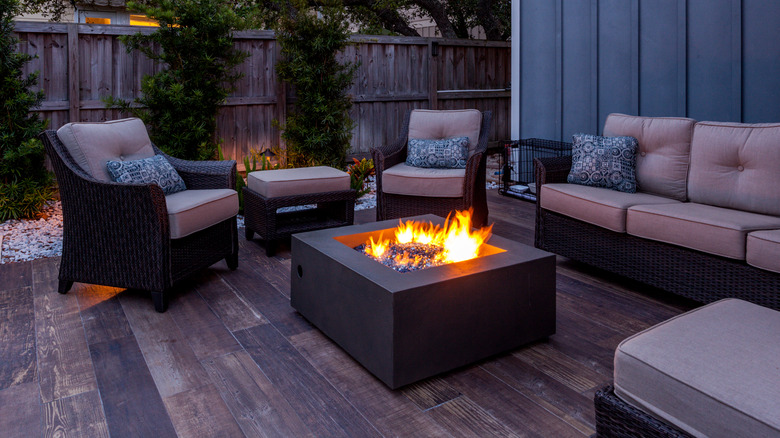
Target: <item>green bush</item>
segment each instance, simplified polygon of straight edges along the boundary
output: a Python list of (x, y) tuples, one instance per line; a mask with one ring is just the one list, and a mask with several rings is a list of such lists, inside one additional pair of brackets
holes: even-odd
[(0, 99), (2, 106), (0, 113), (0, 221), (22, 218), (33, 218), (53, 195), (53, 178), (44, 165), (45, 152), (37, 136), (47, 125), (47, 121), (41, 120), (37, 113), (30, 113), (31, 108), (39, 106), (44, 97), (43, 92), (29, 90), (37, 84), (38, 72), (24, 76), (22, 67), (34, 57), (15, 51), (19, 41), (12, 33), (14, 28), (13, 18), (18, 12), (18, 3), (14, 0), (0, 0), (0, 79)]
[(241, 76), (233, 71), (234, 67), (242, 63), (248, 54), (235, 49), (232, 31), (246, 27), (249, 11), (228, 3), (215, 0), (159, 0), (151, 3), (129, 2), (128, 8), (158, 20), (160, 27), (156, 32), (146, 35), (139, 33), (129, 36), (120, 37), (128, 52), (138, 50), (153, 60), (164, 64), (169, 68), (142, 79), (142, 97), (130, 102), (112, 97), (104, 99), (109, 106), (123, 109), (142, 119), (149, 129), (152, 141), (165, 152), (183, 159), (211, 159), (216, 157), (216, 117), (219, 106), (231, 92), (235, 83)]
[(343, 169), (350, 143), (353, 123), (349, 115), (352, 103), (346, 91), (352, 83), (356, 65), (352, 63), (339, 64), (335, 55), (348, 45), (350, 36), (346, 14), (340, 1), (327, 0), (313, 10), (308, 8), (305, 1), (292, 0), (297, 11), (280, 17), (276, 30), (277, 39), (281, 48), (282, 59), (276, 64), (279, 79), (289, 83), (294, 87), (296, 98), (293, 111), (289, 112), (283, 128), (283, 138), (286, 143), (288, 163), (293, 167), (316, 165), (327, 165)]

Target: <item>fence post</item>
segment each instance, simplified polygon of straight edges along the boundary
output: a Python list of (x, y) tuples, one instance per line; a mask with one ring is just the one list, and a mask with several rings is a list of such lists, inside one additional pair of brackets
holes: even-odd
[(79, 113), (80, 109), (79, 71), (78, 58), (78, 24), (74, 23), (69, 23), (67, 28), (68, 42), (68, 80), (69, 122), (78, 122), (80, 117)]
[(438, 110), (438, 65), (437, 58), (439, 54), (439, 43), (435, 41), (429, 41), (428, 50), (428, 68), (426, 69), (428, 73), (428, 91), (429, 109), (434, 110)]
[[(276, 66), (281, 58), (281, 46), (278, 39), (275, 39), (274, 62), (274, 66), (273, 71), (275, 76), (276, 94), (276, 100), (275, 117), (280, 127), (283, 126), (286, 121), (287, 103), (287, 89), (286, 82), (279, 79), (276, 70)], [(284, 150), (287, 147), (283, 144), (282, 133), (282, 129), (278, 128), (275, 130), (279, 148)]]

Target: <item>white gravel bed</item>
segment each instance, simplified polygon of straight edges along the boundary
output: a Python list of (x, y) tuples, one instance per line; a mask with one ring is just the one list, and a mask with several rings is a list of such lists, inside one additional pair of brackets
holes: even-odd
[[(0, 264), (32, 260), (40, 258), (61, 256), (62, 250), (62, 210), (60, 201), (50, 201), (44, 209), (39, 219), (31, 220), (11, 220), (0, 223)], [(376, 204), (375, 182), (369, 181), (371, 191), (356, 201), (355, 211), (374, 208)], [(244, 226), (243, 216), (238, 216), (238, 227)], [(487, 189), (494, 189), (498, 187), (495, 183), (487, 183)]]

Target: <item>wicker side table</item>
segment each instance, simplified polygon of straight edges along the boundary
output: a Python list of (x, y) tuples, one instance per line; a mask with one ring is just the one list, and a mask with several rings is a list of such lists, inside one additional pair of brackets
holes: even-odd
[[(270, 257), (275, 253), (277, 243), (295, 233), (349, 225), (353, 225), (356, 191), (349, 188), (349, 177), (347, 173), (328, 167), (320, 166), (316, 167), (252, 172), (247, 176), (248, 184), (243, 190), (246, 240), (251, 240), (256, 232), (265, 241), (266, 253)], [(313, 205), (317, 207), (293, 211), (277, 212), (279, 208)]]

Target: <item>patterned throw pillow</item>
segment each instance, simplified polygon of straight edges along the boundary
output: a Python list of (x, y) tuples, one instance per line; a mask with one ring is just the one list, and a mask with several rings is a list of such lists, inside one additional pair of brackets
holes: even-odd
[(618, 137), (605, 137), (583, 134), (575, 134), (573, 138), (572, 153), (572, 166), (567, 181), (571, 183), (610, 189), (628, 193), (636, 193), (637, 187), (635, 170), (636, 164), (636, 153), (638, 146), (638, 141), (633, 137), (624, 136)]
[(155, 156), (139, 160), (125, 161), (107, 161), (107, 170), (113, 181), (123, 183), (141, 183), (145, 184), (154, 183), (161, 187), (165, 195), (167, 195), (186, 190), (185, 183), (170, 163), (161, 155), (155, 155)]
[(406, 165), (423, 168), (448, 168), (465, 169), (468, 157), (468, 151), (469, 141), (468, 137), (455, 137), (452, 138), (436, 140), (430, 139), (409, 139), (406, 163)]

